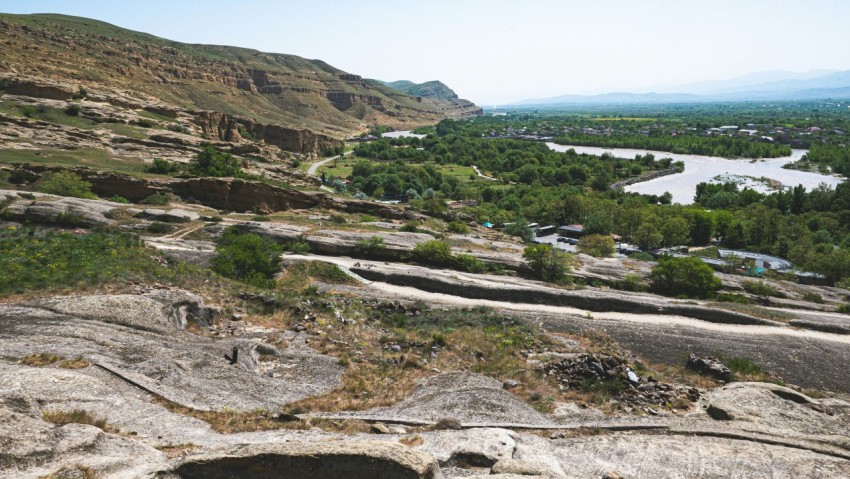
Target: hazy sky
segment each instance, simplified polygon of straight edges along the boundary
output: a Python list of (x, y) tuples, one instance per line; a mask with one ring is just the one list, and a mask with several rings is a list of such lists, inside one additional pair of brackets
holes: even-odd
[(0, 11), (7, 13), (51, 12), (90, 17), (181, 42), (226, 44), (320, 59), (346, 71), (381, 80), (409, 79), (417, 82), (438, 79), (449, 85), (462, 97), (487, 105), (566, 94), (662, 90), (664, 86), (727, 78), (764, 70), (850, 69), (850, 26), (850, 0), (714, 0), (684, 1), (638, 0), (528, 0), (524, 1), (478, 0), (249, 1), (189, 0), (88, 0), (84, 1), (0, 0)]

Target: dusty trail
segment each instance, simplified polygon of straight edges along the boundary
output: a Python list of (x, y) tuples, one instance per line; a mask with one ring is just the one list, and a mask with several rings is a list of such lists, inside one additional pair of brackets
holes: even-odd
[[(462, 307), (479, 306), (512, 311), (531, 312), (588, 317), (601, 320), (613, 320), (630, 322), (639, 324), (660, 326), (668, 325), (747, 335), (778, 335), (796, 338), (827, 340), (850, 345), (850, 336), (786, 327), (726, 324), (714, 323), (682, 316), (637, 314), (610, 312), (604, 313), (587, 311), (579, 308), (467, 298), (460, 296), (428, 292), (414, 288), (367, 280), (348, 270), (356, 263), (369, 263), (365, 261), (343, 257), (287, 255), (288, 260), (302, 260), (321, 261), (335, 264), (345, 270), (350, 275), (373, 290), (385, 293), (389, 296)], [(434, 270), (434, 274), (453, 276), (452, 271)]]
[[(589, 312), (579, 308), (465, 298), (461, 296), (423, 291), (415, 288), (365, 280), (347, 269), (357, 264), (374, 264), (379, 269), (382, 263), (341, 257), (286, 255), (287, 261), (323, 261), (335, 264), (367, 286), (351, 288), (358, 296), (382, 299), (391, 298), (422, 301), (433, 306), (488, 307), (516, 315), (540, 325), (549, 332), (580, 334), (603, 332), (622, 345), (651, 361), (669, 364), (682, 364), (688, 353), (707, 354), (720, 353), (724, 355), (748, 358), (765, 369), (780, 374), (786, 381), (808, 388), (818, 388), (850, 393), (850, 374), (847, 367), (850, 362), (850, 335), (794, 328), (780, 323), (776, 326), (727, 324), (715, 323), (682, 316), (654, 314), (638, 314), (618, 312)], [(457, 274), (451, 271), (433, 270), (433, 274), (451, 277)], [(345, 286), (333, 286), (337, 290), (346, 290)]]

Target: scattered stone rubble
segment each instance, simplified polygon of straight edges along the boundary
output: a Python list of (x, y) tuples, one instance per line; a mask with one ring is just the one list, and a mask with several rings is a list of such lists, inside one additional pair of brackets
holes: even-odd
[(688, 406), (699, 399), (701, 393), (696, 388), (674, 385), (660, 382), (651, 377), (641, 378), (629, 365), (626, 359), (615, 355), (586, 353), (547, 364), (543, 369), (546, 374), (555, 376), (559, 383), (562, 391), (574, 390), (584, 391), (608, 382), (612, 387), (606, 389), (612, 393), (611, 403), (626, 412), (638, 411), (656, 414), (655, 407), (673, 407), (682, 408), (683, 404)]

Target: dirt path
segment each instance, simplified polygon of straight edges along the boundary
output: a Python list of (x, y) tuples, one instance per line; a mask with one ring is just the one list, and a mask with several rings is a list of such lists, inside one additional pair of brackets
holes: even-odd
[(317, 176), (316, 173), (317, 169), (329, 162), (339, 159), (344, 156), (352, 155), (353, 151), (349, 151), (344, 153), (343, 155), (337, 155), (317, 162), (312, 164), (307, 171), (308, 174), (312, 176)]
[[(549, 332), (587, 335), (592, 332), (602, 332), (627, 348), (653, 362), (682, 365), (689, 352), (705, 355), (718, 353), (728, 357), (748, 358), (766, 370), (776, 372), (789, 382), (808, 388), (815, 388), (850, 393), (847, 366), (850, 362), (850, 336), (784, 326), (721, 324), (675, 315), (637, 314), (618, 312), (590, 312), (578, 308), (466, 298), (462, 296), (428, 292), (414, 288), (366, 280), (347, 270), (359, 262), (361, 267), (369, 263), (379, 269), (383, 263), (340, 257), (286, 255), (288, 261), (308, 260), (329, 262), (337, 265), (360, 281), (365, 287), (333, 286), (343, 293), (347, 288), (360, 297), (422, 301), (432, 306), (471, 307), (487, 307), (513, 314), (542, 327)], [(455, 272), (434, 269), (432, 274), (452, 276)], [(458, 290), (462, 291), (463, 285), (459, 283)]]

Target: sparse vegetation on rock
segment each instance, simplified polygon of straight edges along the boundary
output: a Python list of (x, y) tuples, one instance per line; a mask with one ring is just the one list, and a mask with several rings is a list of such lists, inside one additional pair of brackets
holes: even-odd
[(571, 270), (572, 256), (568, 253), (559, 250), (547, 244), (534, 244), (526, 247), (523, 253), (523, 257), (529, 262), (529, 265), (536, 277), (544, 281), (557, 282), (563, 282), (567, 280), (568, 274)]
[(216, 248), (217, 256), (211, 260), (212, 269), (223, 276), (261, 288), (271, 288), (274, 284), (273, 277), (280, 272), (281, 261), (280, 256), (283, 252), (283, 246), (269, 239), (250, 233), (241, 233), (233, 228), (227, 228), (224, 233)]
[(713, 270), (706, 264), (696, 257), (685, 257), (681, 258), (670, 257), (661, 258), (651, 272), (652, 289), (659, 293), (672, 296), (703, 297), (710, 296), (720, 288), (721, 282), (715, 275)]
[(54, 174), (42, 183), (41, 188), (41, 192), (65, 196), (93, 199), (98, 197), (91, 191), (91, 183), (82, 179), (79, 175), (71, 172), (63, 171)]

